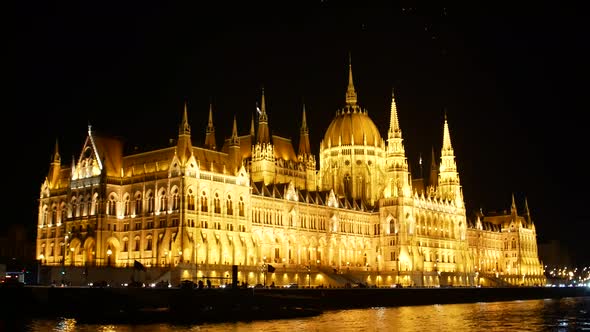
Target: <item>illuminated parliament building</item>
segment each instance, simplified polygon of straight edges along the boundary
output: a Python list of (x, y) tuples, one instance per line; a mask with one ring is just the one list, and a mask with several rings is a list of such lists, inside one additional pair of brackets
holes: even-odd
[(525, 200), (523, 211), (518, 212), (513, 196), (510, 211), (492, 215), (478, 214), (474, 220), (468, 220), (447, 117), (442, 124), (442, 149), (438, 161), (433, 150), (428, 180), (411, 173), (406, 156), (396, 103), (392, 93), (389, 129), (384, 139), (365, 108), (359, 106), (350, 64), (344, 106), (337, 110), (320, 143), (318, 161), (311, 151), (305, 108), (303, 109), (298, 147), (289, 139), (271, 133), (268, 123), (273, 111), (267, 109), (263, 89), (256, 121), (253, 116), (248, 133), (240, 135), (234, 116), (231, 136), (219, 145), (216, 141), (211, 107), (203, 146), (193, 145), (189, 111), (186, 105), (181, 113), (177, 139), (165, 148), (128, 154), (119, 138), (100, 136), (89, 127), (83, 147), (70, 165), (62, 164), (57, 142), (40, 192), (37, 234), (37, 256), (51, 278), (66, 270), (72, 280), (104, 271), (131, 271), (138, 261), (145, 269), (146, 281), (155, 280), (165, 275), (175, 280), (211, 278), (214, 284), (222, 284), (234, 265), (238, 266), (240, 281), (265, 284), (337, 287), (359, 284), (382, 287), (395, 285), (416, 286), (534, 285), (544, 283), (543, 268), (537, 253), (536, 231)]

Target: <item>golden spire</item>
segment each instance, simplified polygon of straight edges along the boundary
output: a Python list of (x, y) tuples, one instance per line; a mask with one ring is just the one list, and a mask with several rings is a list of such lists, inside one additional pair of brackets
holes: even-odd
[(182, 135), (190, 135), (190, 125), (188, 124), (187, 107), (187, 103), (185, 100), (184, 105), (184, 110), (182, 119), (181, 124), (179, 130), (179, 134)]
[(205, 146), (206, 148), (214, 150), (216, 149), (215, 130), (213, 125), (212, 104), (213, 103), (210, 103), (209, 112), (208, 125), (206, 129)]
[(447, 119), (445, 111), (443, 142), (441, 154), (441, 162), (439, 168), (438, 188), (439, 188), (438, 194), (443, 198), (456, 201), (455, 202), (459, 206), (463, 206), (462, 196), (459, 177), (458, 173), (453, 149), (451, 144), (450, 133)]
[(214, 131), (213, 121), (212, 108), (212, 103), (210, 103), (209, 111), (209, 115), (208, 122), (207, 131)]
[(308, 132), (308, 130), (306, 120), (306, 115), (305, 104), (303, 104), (302, 119), (302, 124), (300, 130), (302, 132)]
[(51, 160), (55, 163), (61, 163), (61, 159), (60, 157), (58, 143), (58, 139), (56, 138), (54, 150), (53, 160)]
[(239, 145), (239, 140), (237, 128), (237, 122), (236, 117), (234, 114), (232, 133), (232, 135), (230, 139), (230, 145)]
[(269, 133), (268, 120), (266, 112), (265, 97), (264, 92), (264, 88), (262, 88), (261, 108), (259, 116), (258, 135), (257, 139), (257, 143), (270, 143), (270, 137)]
[(349, 52), (349, 77), (348, 86), (346, 94), (346, 103), (352, 105), (356, 105), (357, 101), (357, 97), (353, 83), (353, 79), (351, 61), (351, 57)]
[(302, 124), (300, 130), (299, 154), (300, 155), (310, 155), (311, 153), (309, 138), (309, 134), (307, 125), (306, 121), (306, 117), (305, 104), (303, 105), (302, 120)]
[(454, 155), (452, 146), (451, 141), (449, 128), (446, 113), (445, 111), (444, 127), (443, 140), (443, 145), (442, 150), (444, 155)]
[(437, 186), (438, 174), (438, 172), (434, 148), (434, 146), (432, 146), (431, 155), (431, 161), (430, 172), (429, 185), (435, 187)]
[(512, 193), (512, 197), (511, 210), (511, 214), (515, 215), (516, 217), (517, 213), (517, 209), (516, 206), (514, 193)]
[(190, 134), (190, 126), (188, 125), (187, 104), (185, 100), (183, 115), (181, 124), (179, 130), (179, 135), (177, 143), (176, 153), (178, 157), (181, 164), (184, 165), (192, 153), (192, 146)]
[(392, 91), (392, 98), (390, 116), (389, 138), (401, 138), (401, 129), (399, 123), (397, 111), (393, 88)]
[(264, 87), (262, 87), (261, 107), (260, 113), (259, 120), (263, 120), (266, 121), (267, 119), (266, 109), (265, 100)]

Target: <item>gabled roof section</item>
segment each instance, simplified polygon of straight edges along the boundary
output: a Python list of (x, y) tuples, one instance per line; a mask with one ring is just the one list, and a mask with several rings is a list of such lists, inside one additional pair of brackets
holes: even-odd
[(274, 146), (274, 150), (275, 158), (279, 158), (285, 160), (296, 161), (298, 160), (293, 147), (291, 139), (281, 137), (276, 135), (272, 135), (272, 142)]
[(123, 159), (125, 176), (148, 174), (161, 171), (168, 171), (170, 162), (173, 160), (176, 149), (176, 146), (159, 149), (126, 156)]
[(99, 164), (104, 163), (102, 166), (104, 171), (106, 167), (107, 176), (120, 176), (123, 165), (123, 142), (119, 139), (114, 137), (100, 136), (94, 134), (89, 136), (96, 149), (95, 151), (99, 157)]
[[(222, 173), (224, 172), (228, 166), (228, 158), (226, 153), (221, 152), (198, 147), (193, 147), (192, 151), (195, 158), (198, 163), (201, 170)], [(229, 172), (229, 167), (227, 169)]]
[[(252, 136), (250, 135), (245, 135), (241, 136), (238, 136), (240, 147), (240, 151), (242, 159), (246, 159), (251, 157), (252, 149)], [(222, 147), (221, 151), (225, 153), (229, 153), (229, 146), (231, 138), (226, 138)]]
[(122, 166), (123, 150), (123, 142), (117, 138), (95, 134), (89, 125), (87, 136), (77, 163), (73, 161), (71, 173), (72, 179), (86, 178), (106, 173), (107, 176), (120, 176)]
[(251, 157), (252, 153), (252, 141), (253, 137), (252, 136), (248, 134), (249, 135), (239, 136), (240, 148), (241, 156), (242, 154), (242, 159), (246, 159)]

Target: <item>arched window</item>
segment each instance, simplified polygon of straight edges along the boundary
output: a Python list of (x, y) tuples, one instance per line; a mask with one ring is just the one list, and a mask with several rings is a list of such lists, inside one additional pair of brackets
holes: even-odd
[(72, 197), (71, 202), (71, 214), (73, 218), (77, 217), (77, 210), (76, 197)]
[(114, 196), (110, 196), (107, 207), (107, 215), (112, 215), (112, 216), (116, 215), (116, 201)]
[(194, 195), (192, 189), (189, 189), (187, 199), (188, 206), (186, 207), (190, 210), (195, 210), (195, 200)]
[(123, 252), (127, 252), (129, 249), (129, 245), (128, 247), (129, 242), (127, 237), (126, 237), (124, 238), (123, 239)]
[(81, 216), (85, 216), (86, 215), (85, 208), (85, 203), (83, 195), (80, 195), (79, 200), (78, 198), (79, 213), (77, 213)]
[(124, 214), (125, 216), (129, 216), (131, 213), (130, 199), (129, 195), (126, 195), (124, 199)]
[(512, 241), (511, 245), (511, 249), (516, 249), (516, 239), (513, 238)]
[(137, 193), (135, 197), (135, 214), (137, 215), (141, 215), (142, 213), (142, 198), (141, 193)]
[(147, 195), (147, 212), (149, 213), (153, 213), (154, 211), (155, 200), (154, 196), (152, 192), (149, 192)]
[(389, 223), (389, 234), (395, 234), (395, 223), (394, 219), (391, 219)]
[(352, 190), (351, 177), (349, 174), (345, 174), (343, 181), (344, 189), (345, 194), (347, 198), (351, 198), (352, 196)]
[(54, 245), (53, 241), (50, 245), (50, 249), (49, 256), (54, 256), (55, 252), (54, 254)]
[(167, 206), (167, 198), (165, 190), (160, 193), (160, 211), (165, 211)]
[(48, 207), (46, 206), (44, 206), (41, 215), (41, 224), (39, 225), (43, 226), (47, 224), (48, 214)]
[(135, 244), (134, 245), (134, 251), (140, 251), (140, 237), (138, 236), (136, 236), (134, 240)]
[(201, 207), (201, 211), (204, 212), (208, 212), (208, 201), (205, 190), (204, 192), (203, 190), (201, 197), (201, 201), (200, 203)]
[(233, 215), (233, 206), (232, 199), (230, 194), (228, 194), (226, 204), (227, 211), (225, 212), (229, 215)]
[(146, 239), (146, 250), (152, 250), (152, 237), (150, 236), (149, 235)]
[(56, 224), (57, 222), (57, 206), (54, 205), (52, 208), (52, 211), (50, 223), (52, 224)]
[(220, 201), (219, 194), (217, 193), (215, 193), (214, 202), (214, 212), (217, 213), (221, 213)]
[(58, 223), (64, 222), (66, 214), (67, 210), (65, 205), (62, 201), (61, 209), (60, 210), (60, 214), (58, 218)]
[(240, 196), (238, 205), (239, 211), (239, 216), (243, 217), (244, 215), (244, 201), (242, 196)]
[(173, 191), (173, 205), (172, 209), (174, 210), (178, 210), (179, 208), (179, 199), (178, 190), (176, 187)]

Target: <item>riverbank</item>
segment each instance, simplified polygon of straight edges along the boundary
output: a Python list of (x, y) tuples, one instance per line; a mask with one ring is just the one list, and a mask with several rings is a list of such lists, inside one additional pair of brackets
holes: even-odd
[(91, 322), (121, 321), (128, 323), (136, 322), (179, 321), (195, 322), (216, 321), (235, 321), (288, 318), (318, 315), (326, 310), (359, 308), (502, 301), (572, 297), (590, 296), (590, 288), (524, 287), (494, 288), (459, 287), (453, 288), (327, 288), (305, 289), (266, 288), (230, 289), (131, 288), (45, 287), (28, 287), (0, 289), (0, 296), (4, 299), (1, 313), (11, 316), (46, 317), (68, 317)]

